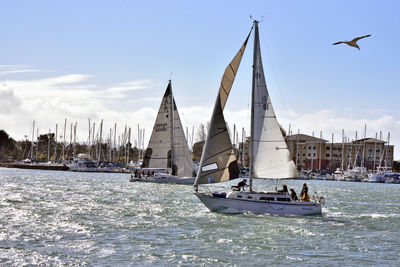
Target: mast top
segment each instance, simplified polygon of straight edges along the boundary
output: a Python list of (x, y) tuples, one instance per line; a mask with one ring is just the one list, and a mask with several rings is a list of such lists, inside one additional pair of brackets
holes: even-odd
[(254, 16), (250, 15), (250, 19), (254, 21), (253, 22), (254, 24), (258, 23), (257, 24), (260, 22), (263, 22), (264, 16), (261, 16), (261, 20), (258, 20), (252, 17)]

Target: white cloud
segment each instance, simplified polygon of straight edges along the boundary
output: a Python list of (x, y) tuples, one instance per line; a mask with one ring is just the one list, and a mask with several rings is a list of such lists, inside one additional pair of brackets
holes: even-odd
[(21, 100), (17, 97), (15, 95), (13, 90), (4, 84), (1, 86), (0, 84), (0, 114), (9, 114), (19, 109), (20, 103), (21, 105)]
[(108, 97), (109, 98), (123, 98), (127, 92), (133, 91), (140, 90), (153, 87), (154, 86), (154, 82), (150, 80), (146, 79), (148, 80), (139, 80), (128, 82), (120, 83), (115, 86), (105, 89), (98, 93)]
[[(101, 119), (103, 119), (103, 138), (107, 137), (111, 128), (117, 123), (118, 133), (122, 133), (125, 124), (132, 127), (132, 140), (137, 138), (137, 125), (145, 129), (145, 145), (147, 145), (160, 103), (161, 97), (148, 97), (139, 90), (153, 87), (157, 84), (150, 80), (139, 80), (120, 83), (105, 89), (90, 81), (94, 77), (90, 75), (78, 74), (69, 74), (50, 78), (27, 80), (9, 80), (6, 85), (0, 85), (0, 116), (1, 128), (7, 131), (13, 138), (20, 140), (31, 131), (32, 120), (35, 120), (41, 134), (49, 132), (49, 127), (54, 133), (55, 123), (59, 124), (59, 134), (63, 131), (64, 119), (67, 118), (67, 136), (69, 136), (71, 123), (78, 122), (78, 141), (87, 141), (88, 131), (88, 118), (96, 124), (96, 131), (98, 130)], [(303, 114), (297, 110), (290, 110), (283, 114), (277, 114), (278, 119), (286, 131), (290, 122), (293, 134), (299, 129), (301, 133), (310, 134), (314, 131), (315, 136), (319, 136), (320, 129), (325, 139), (330, 141), (332, 132), (335, 136), (335, 142), (340, 142), (342, 128), (347, 138), (354, 139), (356, 129), (358, 133), (358, 138), (363, 138), (364, 125), (367, 125), (367, 136), (374, 137), (376, 132), (383, 131), (383, 137), (386, 141), (388, 132), (392, 133), (390, 143), (395, 145), (395, 159), (400, 158), (400, 124), (400, 120), (385, 110), (374, 111), (370, 109), (368, 113), (361, 113), (331, 109), (325, 109)], [(213, 107), (200, 105), (194, 106), (184, 106), (185, 103), (177, 103), (184, 129), (188, 127), (190, 135), (194, 126), (195, 133), (201, 123), (205, 124), (210, 120)], [(241, 137), (241, 129), (244, 128), (249, 135), (250, 121), (250, 113), (249, 109), (236, 110), (228, 106), (224, 114), (230, 128), (235, 124)], [(117, 105), (111, 105), (109, 100), (114, 97), (125, 97), (119, 101), (114, 101)], [(137, 96), (127, 98), (126, 92), (133, 93), (137, 92)]]
[(30, 66), (28, 65), (0, 65), (0, 69), (9, 69), (22, 68), (26, 68)]
[(46, 70), (32, 69), (21, 69), (17, 70), (14, 70), (0, 71), (0, 75), (16, 74), (23, 73), (41, 72), (46, 72)]

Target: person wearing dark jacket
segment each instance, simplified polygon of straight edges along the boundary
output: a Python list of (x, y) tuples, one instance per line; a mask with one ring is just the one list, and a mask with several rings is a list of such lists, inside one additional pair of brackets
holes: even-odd
[(242, 188), (244, 192), (244, 187), (247, 186), (247, 181), (248, 180), (244, 179), (243, 180), (239, 182), (236, 186), (231, 186), (231, 189), (235, 191), (240, 191)]
[(294, 189), (290, 189), (290, 195), (293, 201), (294, 199), (294, 201), (298, 200), (298, 198), (296, 192), (295, 193)]
[(288, 191), (287, 186), (288, 185), (284, 184), (283, 183), (282, 188), (281, 190), (278, 190), (278, 192), (283, 193), (287, 193)]

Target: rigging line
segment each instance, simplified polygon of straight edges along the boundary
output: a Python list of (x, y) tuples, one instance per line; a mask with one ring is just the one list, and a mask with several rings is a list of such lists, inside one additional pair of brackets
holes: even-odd
[(267, 54), (271, 67), (273, 75), (275, 79), (278, 90), (280, 94), (281, 99), (284, 107), (284, 111), (287, 118), (289, 119), (288, 111), (286, 103), (284, 99), (283, 95), (278, 78), (276, 74), (275, 69), (273, 64), (272, 59), (270, 55), (269, 49), (264, 37), (263, 32), (264, 31), (260, 30), (262, 38), (262, 41), (266, 50)]

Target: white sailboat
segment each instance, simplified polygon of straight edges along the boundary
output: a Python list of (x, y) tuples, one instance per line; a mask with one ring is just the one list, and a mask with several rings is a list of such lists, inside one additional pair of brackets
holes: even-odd
[(183, 129), (172, 91), (171, 81), (170, 80), (162, 100), (153, 129), (148, 146), (146, 150), (141, 168), (131, 168), (131, 181), (151, 182), (158, 183), (189, 184), (193, 185), (196, 175), (195, 168)]
[(83, 154), (78, 154), (78, 157), (73, 160), (69, 165), (68, 163), (68, 167), (70, 171), (83, 172), (98, 172), (99, 170), (97, 166), (97, 163), (91, 158), (89, 154), (85, 154), (81, 153)]
[(235, 57), (226, 69), (222, 79), (213, 114), (198, 173), (194, 184), (195, 194), (207, 207), (211, 211), (230, 213), (256, 213), (309, 215), (321, 213), (322, 197), (312, 201), (296, 201), (287, 193), (281, 193), (277, 191), (267, 192), (261, 192), (253, 191), (252, 179), (257, 178), (278, 179), (293, 178), (299, 175), (292, 159), (274, 112), (268, 92), (265, 80), (259, 42), (258, 23), (256, 19), (251, 30), (255, 27), (253, 65), (251, 120), (251, 133), (249, 191), (232, 191), (227, 194), (223, 193), (199, 192), (199, 185), (227, 181), (238, 177), (236, 160), (226, 126), (223, 111), (251, 31), (243, 45)]

